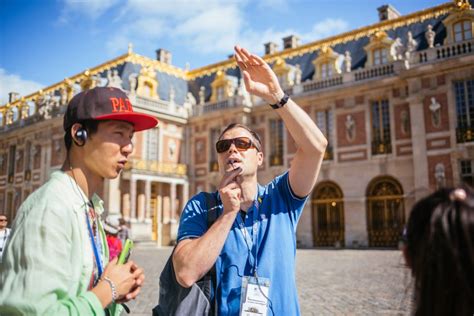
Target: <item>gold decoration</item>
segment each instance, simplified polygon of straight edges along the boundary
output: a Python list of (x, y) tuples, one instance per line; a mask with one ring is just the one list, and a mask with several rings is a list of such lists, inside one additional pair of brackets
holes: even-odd
[(367, 44), (364, 48), (367, 54), (367, 62), (366, 67), (374, 66), (375, 62), (374, 61), (374, 54), (375, 50), (385, 50), (387, 62), (392, 62), (393, 58), (390, 53), (391, 46), (395, 41), (389, 37), (384, 31), (379, 30), (375, 30), (375, 32), (371, 35), (369, 44)]
[(158, 99), (159, 97), (157, 92), (158, 86), (158, 82), (156, 78), (156, 73), (153, 66), (148, 65), (141, 68), (140, 73), (138, 77), (138, 86), (136, 91), (137, 95), (152, 98)]
[(312, 80), (319, 80), (323, 78), (323, 65), (327, 65), (327, 67), (332, 67), (332, 73), (340, 74), (341, 72), (340, 66), (338, 65), (337, 60), (340, 54), (335, 53), (331, 47), (325, 45), (321, 48), (321, 52), (317, 58), (312, 62), (315, 69), (315, 73)]
[(87, 70), (83, 73), (83, 77), (82, 80), (80, 84), (82, 91), (94, 88), (97, 84), (97, 81), (93, 74), (88, 70)]
[(219, 89), (223, 89), (223, 97), (226, 98), (232, 97), (234, 93), (233, 90), (232, 82), (228, 79), (226, 78), (226, 74), (224, 71), (221, 70), (217, 71), (216, 76), (214, 80), (211, 84), (212, 90), (211, 98), (211, 102), (221, 101), (223, 100), (219, 100), (219, 92), (218, 94)]
[(470, 6), (469, 0), (455, 0), (453, 1), (456, 6), (459, 10), (470, 10), (471, 8), (471, 4)]
[[(331, 37), (310, 43), (291, 49), (287, 49), (278, 53), (265, 56), (264, 60), (270, 64), (279, 58), (287, 59), (313, 52), (321, 49), (324, 45), (333, 47), (338, 44), (344, 43), (373, 35), (376, 30), (381, 31), (386, 31), (409, 25), (415, 23), (422, 22), (428, 19), (434, 18), (452, 12), (454, 8), (453, 3), (449, 2), (441, 5), (423, 10), (394, 19), (384, 21)], [(210, 65), (190, 71), (187, 78), (190, 80), (211, 74), (219, 70), (224, 70), (237, 67), (235, 61), (229, 59), (225, 61)]]

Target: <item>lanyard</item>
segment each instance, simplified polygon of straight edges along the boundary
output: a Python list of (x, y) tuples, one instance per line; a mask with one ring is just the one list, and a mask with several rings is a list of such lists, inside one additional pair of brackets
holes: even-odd
[[(89, 220), (89, 216), (86, 210), (86, 218), (88, 229), (90, 236), (91, 241), (98, 270), (98, 275), (97, 280), (102, 274), (102, 265), (98, 250), (98, 246), (96, 244), (96, 240), (92, 231), (91, 225)], [(100, 240), (99, 232), (97, 231), (96, 233)]]
[[(249, 260), (251, 264), (253, 263), (252, 274), (257, 275), (258, 262), (257, 258), (258, 254), (258, 237), (259, 223), (258, 219), (259, 205), (259, 196), (257, 192), (257, 196), (254, 201), (253, 208), (252, 236), (250, 236), (240, 215), (237, 215), (237, 222), (246, 244), (248, 250), (249, 256)], [(255, 244), (255, 256), (253, 255), (252, 250)]]

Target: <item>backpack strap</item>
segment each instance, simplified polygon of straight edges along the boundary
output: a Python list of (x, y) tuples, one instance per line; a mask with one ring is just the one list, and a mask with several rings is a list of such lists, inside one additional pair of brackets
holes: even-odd
[[(218, 215), (217, 212), (218, 208), (217, 201), (217, 193), (212, 193), (204, 192), (205, 196), (206, 206), (208, 211), (207, 214), (207, 228), (209, 229), (217, 219)], [(212, 309), (211, 310), (211, 314), (217, 315), (217, 298), (216, 300), (217, 294), (217, 283), (216, 268), (215, 263), (208, 273), (210, 276), (212, 281), (212, 285), (214, 290), (214, 296), (213, 301), (211, 304)]]

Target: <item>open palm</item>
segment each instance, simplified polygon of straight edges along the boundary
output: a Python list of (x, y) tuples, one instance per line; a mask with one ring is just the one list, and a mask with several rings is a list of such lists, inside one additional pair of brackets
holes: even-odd
[(265, 99), (268, 103), (277, 103), (283, 95), (283, 92), (275, 74), (268, 64), (260, 57), (254, 54), (250, 54), (246, 49), (235, 46), (235, 57), (243, 76), (246, 89), (249, 93)]

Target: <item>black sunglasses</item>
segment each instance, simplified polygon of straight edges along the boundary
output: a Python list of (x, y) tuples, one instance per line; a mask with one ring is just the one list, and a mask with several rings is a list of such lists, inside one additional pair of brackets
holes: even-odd
[(216, 151), (219, 153), (227, 152), (232, 144), (234, 144), (238, 151), (245, 151), (251, 148), (256, 148), (259, 152), (259, 148), (254, 144), (250, 138), (246, 137), (236, 137), (238, 138), (229, 139), (225, 139), (217, 141), (216, 146)]

